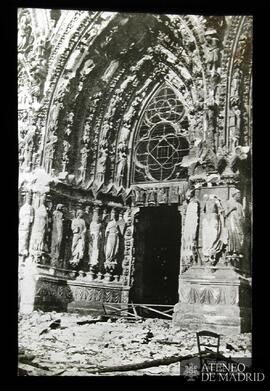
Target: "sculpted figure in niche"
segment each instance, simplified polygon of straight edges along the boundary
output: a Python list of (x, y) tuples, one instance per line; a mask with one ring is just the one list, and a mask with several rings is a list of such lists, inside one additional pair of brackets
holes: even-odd
[(143, 205), (145, 202), (146, 195), (144, 190), (139, 188), (135, 188), (134, 191), (134, 199), (135, 205)]
[(81, 155), (81, 167), (80, 165), (81, 176), (82, 180), (85, 180), (87, 165), (88, 154), (90, 150), (85, 146), (84, 145), (80, 151)]
[(45, 237), (48, 225), (48, 213), (45, 204), (45, 196), (42, 196), (40, 200), (40, 205), (35, 211), (35, 216), (33, 225), (32, 229), (31, 244), (31, 251), (36, 252), (34, 251), (40, 252), (44, 251), (45, 239)]
[(32, 32), (30, 15), (26, 14), (23, 14), (20, 19), (19, 21), (18, 28), (19, 26), (18, 33), (18, 52), (22, 52), (26, 50), (33, 42), (33, 36), (31, 39), (31, 32)]
[(64, 217), (63, 210), (63, 205), (59, 203), (56, 207), (55, 211), (53, 213), (52, 234), (51, 249), (51, 254), (52, 264), (58, 265), (57, 264), (60, 253), (60, 249), (62, 241), (63, 235), (63, 219), (64, 221), (63, 215)]
[(185, 220), (183, 230), (181, 255), (182, 261), (182, 266), (186, 268), (193, 263), (195, 259), (195, 255), (197, 244), (197, 238), (199, 218), (199, 209), (200, 205), (198, 201), (195, 197), (195, 193), (194, 189), (187, 191), (186, 196), (186, 200), (187, 204)]
[(118, 223), (117, 223), (114, 209), (112, 209), (109, 223), (108, 224), (105, 231), (105, 264), (109, 266), (112, 264), (116, 265), (117, 261), (117, 258), (119, 246), (119, 230)]
[(237, 106), (239, 102), (240, 85), (241, 81), (241, 77), (242, 75), (240, 70), (237, 66), (233, 74), (231, 85), (231, 95), (230, 100), (232, 105), (236, 104)]
[(105, 178), (106, 165), (107, 163), (109, 150), (108, 152), (108, 149), (106, 141), (101, 147), (99, 153), (99, 158), (97, 164), (97, 178), (98, 182), (103, 182)]
[(68, 163), (69, 163), (69, 156), (68, 156), (71, 146), (69, 142), (65, 140), (64, 139), (63, 144), (64, 148), (62, 156), (62, 172), (66, 172), (66, 168)]
[(89, 257), (90, 255), (89, 264), (90, 266), (94, 266), (98, 264), (99, 250), (100, 246), (101, 232), (101, 222), (99, 222), (99, 209), (95, 207), (93, 214), (92, 222), (90, 224), (90, 236)]
[(32, 126), (31, 128), (23, 140), (23, 145), (24, 143), (23, 150), (23, 154), (22, 159), (23, 163), (22, 164), (22, 168), (27, 171), (31, 169), (32, 156), (34, 145), (34, 133), (35, 131)]
[(29, 237), (30, 239), (31, 228), (34, 218), (34, 209), (31, 204), (31, 195), (27, 192), (25, 200), (25, 204), (20, 208), (19, 215), (19, 255), (25, 257), (28, 255)]
[(167, 190), (165, 188), (161, 188), (158, 190), (157, 197), (157, 202), (160, 204), (166, 204), (167, 202), (167, 198), (168, 198), (167, 194)]
[(71, 229), (73, 233), (72, 249), (71, 250), (72, 254), (72, 258), (70, 262), (71, 266), (77, 266), (84, 255), (85, 245), (86, 224), (83, 218), (84, 214), (82, 210), (78, 210), (75, 218), (72, 220)]
[(148, 204), (153, 205), (157, 204), (156, 203), (156, 189), (154, 188), (152, 189), (150, 189), (148, 193)]
[(47, 63), (45, 59), (38, 59), (34, 53), (32, 53), (30, 60), (30, 69), (29, 69), (31, 84), (32, 84), (31, 89), (31, 93), (37, 98), (39, 98), (41, 91), (41, 87), (45, 79), (46, 75), (47, 67)]
[(231, 144), (232, 148), (238, 147), (240, 135), (241, 117), (241, 112), (237, 105), (233, 105), (232, 108), (232, 112), (234, 115), (235, 125), (232, 132), (231, 133)]
[(73, 112), (69, 112), (71, 113), (68, 113), (67, 117), (65, 122), (66, 122), (65, 134), (70, 135), (72, 130), (71, 129), (71, 128), (73, 124), (74, 113)]
[(217, 68), (219, 60), (219, 40), (216, 36), (216, 31), (212, 29), (210, 29), (205, 33), (207, 53), (206, 51), (206, 60), (208, 72), (209, 72), (212, 76)]
[(34, 42), (34, 49), (38, 58), (42, 58), (44, 56), (46, 48), (46, 40), (42, 35), (38, 35), (40, 36), (37, 36)]
[(244, 233), (244, 211), (241, 203), (240, 202), (241, 198), (241, 194), (239, 190), (235, 189), (232, 192), (230, 200), (227, 202), (226, 209), (225, 221), (228, 234), (228, 245), (227, 249), (230, 254), (241, 254), (243, 249)]
[(224, 210), (219, 199), (214, 195), (205, 195), (204, 198), (203, 214), (202, 225), (202, 251), (205, 263), (210, 262), (214, 264), (218, 261), (217, 257), (222, 251), (224, 246), (227, 242), (226, 233), (224, 227)]
[(53, 163), (53, 159), (55, 151), (55, 145), (58, 139), (58, 138), (53, 131), (52, 131), (49, 136), (46, 146), (46, 153), (45, 166), (46, 172), (50, 173), (52, 168)]
[(125, 174), (125, 170), (127, 162), (127, 148), (125, 144), (121, 142), (118, 149), (119, 158), (117, 166), (116, 181), (116, 185), (119, 187), (123, 185), (123, 179)]

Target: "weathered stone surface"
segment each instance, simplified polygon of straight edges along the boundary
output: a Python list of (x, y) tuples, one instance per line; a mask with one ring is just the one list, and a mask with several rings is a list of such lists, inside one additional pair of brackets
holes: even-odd
[[(205, 327), (230, 333), (250, 330), (250, 286), (243, 276), (250, 271), (251, 245), (250, 227), (252, 210), (251, 182), (252, 88), (252, 16), (218, 16), (155, 14), (144, 14), (79, 10), (59, 10), (20, 8), (18, 12), (18, 112), (19, 154), (19, 207), (25, 203), (25, 194), (31, 194), (31, 202), (20, 209), (20, 262), (25, 262), (24, 276), (20, 273), (20, 312), (26, 314), (38, 309), (47, 311), (78, 312), (95, 315), (103, 310), (102, 303), (125, 304), (132, 301), (146, 303), (149, 297), (156, 303), (174, 305), (177, 301), (177, 278), (180, 273), (179, 303), (175, 307), (174, 322), (195, 329)], [(134, 335), (132, 344), (151, 346), (157, 335)], [(62, 324), (59, 330), (51, 330), (43, 336), (54, 339), (66, 330)], [(174, 340), (165, 340), (160, 334), (164, 349), (175, 349)], [(142, 221), (144, 210), (155, 210), (156, 216), (154, 224), (150, 214)], [(208, 266), (218, 267), (214, 273), (209, 272)], [(231, 195), (235, 191), (239, 194), (233, 202)], [(237, 278), (232, 271), (232, 267), (240, 273)], [(149, 225), (149, 230), (140, 230), (145, 225)]]
[(248, 280), (244, 278), (232, 268), (208, 268), (196, 266), (189, 268), (187, 272), (182, 274), (179, 279), (179, 303), (175, 305), (173, 319), (175, 324), (181, 327), (187, 327), (193, 330), (198, 330), (202, 329), (211, 330), (223, 334), (237, 334), (251, 331), (251, 307), (250, 302), (251, 292), (251, 288)]

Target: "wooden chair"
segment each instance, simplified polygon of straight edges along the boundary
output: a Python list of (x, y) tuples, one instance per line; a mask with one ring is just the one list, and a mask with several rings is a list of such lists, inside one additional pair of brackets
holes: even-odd
[(204, 330), (196, 333), (199, 356), (200, 362), (200, 369), (202, 370), (204, 364), (217, 361), (219, 359), (223, 358), (219, 351), (220, 345), (220, 335), (216, 333), (210, 331), (206, 331)]

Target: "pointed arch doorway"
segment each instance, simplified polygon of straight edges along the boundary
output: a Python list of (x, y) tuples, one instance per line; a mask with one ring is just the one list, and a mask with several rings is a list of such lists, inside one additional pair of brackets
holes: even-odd
[(134, 205), (141, 207), (134, 221), (134, 245), (135, 265), (133, 286), (130, 292), (130, 299), (133, 303), (175, 305), (178, 301), (178, 283), (180, 263), (181, 233), (181, 217), (178, 209), (179, 205), (179, 195), (173, 196), (171, 190), (180, 186), (180, 182), (187, 180), (188, 173), (187, 168), (182, 165), (183, 158), (189, 154), (190, 146), (189, 118), (185, 100), (181, 94), (166, 82), (157, 87), (144, 107), (134, 135), (132, 147), (133, 157), (130, 180), (136, 194)]
[(154, 304), (176, 304), (178, 300), (178, 283), (180, 259), (181, 231), (181, 218), (176, 205), (169, 206), (147, 207), (141, 208), (135, 219), (134, 234), (135, 261), (134, 282), (130, 294), (131, 301), (135, 303)]

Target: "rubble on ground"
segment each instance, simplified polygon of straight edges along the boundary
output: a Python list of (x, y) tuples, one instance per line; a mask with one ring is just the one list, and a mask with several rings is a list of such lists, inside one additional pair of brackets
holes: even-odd
[[(20, 374), (34, 376), (39, 376), (42, 370), (46, 375), (71, 376), (89, 376), (98, 375), (98, 368), (140, 363), (144, 361), (155, 360), (176, 355), (183, 356), (198, 353), (196, 333), (188, 330), (179, 329), (172, 326), (172, 322), (168, 320), (155, 318), (130, 322), (126, 319), (119, 319), (113, 322), (108, 319), (88, 315), (84, 316), (74, 313), (63, 313), (34, 311), (33, 313), (19, 317), (19, 333), (18, 337), (19, 351)], [(251, 357), (251, 334), (242, 334), (235, 336), (221, 336), (220, 350), (225, 356), (238, 357)], [(145, 375), (179, 375), (179, 362), (171, 364), (123, 372), (102, 373), (101, 376), (132, 375), (138, 376)]]

